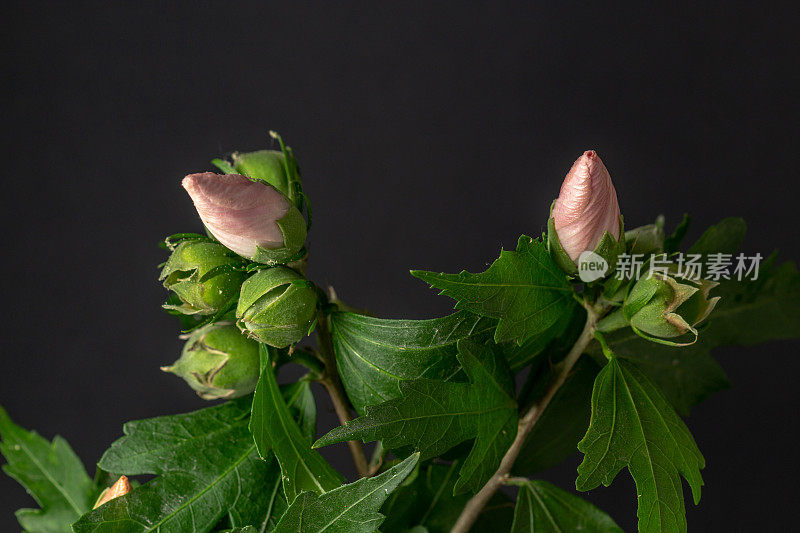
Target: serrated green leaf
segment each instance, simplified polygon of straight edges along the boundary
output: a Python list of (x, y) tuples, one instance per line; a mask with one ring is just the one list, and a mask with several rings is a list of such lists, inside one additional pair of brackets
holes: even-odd
[(513, 343), (507, 343), (502, 347), (512, 372), (517, 372), (532, 362), (537, 355), (545, 353), (549, 354), (557, 352), (563, 356), (568, 352), (575, 340), (582, 330), (585, 323), (586, 314), (584, 309), (573, 300), (574, 304), (558, 318), (556, 322), (546, 330), (531, 337), (520, 345)]
[[(587, 356), (583, 356), (577, 363), (564, 383), (556, 393), (526, 439), (513, 468), (514, 472), (528, 475), (545, 470), (559, 464), (577, 452), (577, 444), (584, 435), (589, 424), (591, 409), (591, 397), (594, 380), (601, 368)], [(552, 372), (544, 372), (539, 380), (545, 384), (552, 378)]]
[(259, 454), (263, 457), (269, 457), (271, 451), (275, 454), (281, 467), (284, 492), (290, 503), (301, 491), (311, 491), (323, 493), (342, 485), (343, 477), (328, 464), (323, 457), (309, 446), (309, 441), (293, 417), (280, 391), (272, 364), (271, 348), (261, 343), (260, 347), (261, 367), (261, 377), (254, 393), (250, 426)]
[(514, 384), (504, 357), (494, 345), (481, 345), (463, 338), (458, 344), (458, 359), (470, 383), (445, 382), (422, 379), (401, 382), (401, 397), (368, 408), (365, 415), (331, 431), (316, 442), (314, 448), (347, 440), (361, 439), (365, 442), (380, 440), (388, 450), (410, 445), (421, 452), (423, 460), (440, 455), (461, 442), (474, 438), (475, 442), (460, 471), (455, 488), (457, 492), (468, 490), (477, 491), (495, 471), (516, 434), (517, 426), (517, 406), (514, 396)]
[(3, 467), (4, 472), (24, 486), (42, 509), (20, 509), (15, 515), (24, 529), (28, 531), (61, 533), (70, 530), (70, 524), (89, 509), (94, 489), (94, 485), (80, 460), (63, 437), (56, 436), (51, 443), (32, 431), (27, 431), (14, 423), (0, 406), (0, 451), (8, 462)]
[[(149, 532), (208, 532), (238, 504), (240, 499), (261, 498), (260, 492), (269, 473), (274, 477), (280, 474), (273, 460), (271, 467), (256, 455), (254, 444), (248, 448), (238, 449), (232, 454), (230, 447), (222, 446), (227, 452), (224, 462), (216, 472), (205, 472), (200, 477), (188, 472), (175, 471), (160, 476), (128, 494), (114, 499), (83, 516), (73, 527), (75, 533), (94, 532), (132, 533)], [(244, 506), (250, 510), (256, 506), (249, 502)], [(239, 516), (231, 516), (229, 520), (238, 522)]]
[(213, 448), (219, 443), (231, 440), (247, 442), (247, 418), (249, 414), (247, 399), (241, 399), (183, 414), (163, 416), (128, 422), (123, 427), (124, 436), (113, 443), (98, 462), (98, 466), (107, 471), (126, 475), (159, 474), (182, 469), (197, 458), (202, 462), (197, 467), (215, 469), (212, 464), (218, 457), (194, 457), (207, 449)]
[(580, 531), (596, 533), (622, 533), (622, 529), (618, 527), (611, 517), (590, 503), (543, 480), (531, 480), (520, 485), (511, 533), (558, 533)]
[(643, 533), (678, 532), (687, 531), (681, 475), (687, 480), (691, 488), (695, 504), (699, 503), (703, 483), (700, 471), (706, 464), (689, 430), (655, 386), (636, 366), (623, 359), (614, 357), (599, 374), (596, 380), (592, 397), (592, 414), (589, 429), (578, 445), (579, 450), (585, 454), (583, 461), (579, 466), (576, 487), (582, 491), (590, 490), (601, 484), (609, 486), (620, 470), (626, 466), (635, 481), (638, 497), (639, 531)]
[(515, 341), (520, 344), (549, 328), (574, 305), (571, 286), (566, 276), (553, 261), (542, 241), (522, 235), (519, 239), (516, 251), (502, 251), (499, 258), (483, 273), (475, 274), (463, 271), (459, 274), (451, 274), (416, 271), (410, 273), (441, 291), (441, 293), (457, 300), (456, 308), (466, 310), (482, 316), (500, 319), (495, 334), (495, 342)]
[[(450, 531), (470, 497), (468, 494), (453, 495), (458, 470), (460, 465), (457, 460), (449, 464), (431, 463), (420, 467), (418, 474), (409, 476), (406, 480), (390, 497), (380, 510), (387, 518), (381, 528), (387, 532), (409, 532), (424, 531), (428, 533), (446, 533)], [(503, 492), (497, 492), (484, 508), (470, 531), (475, 533), (508, 531), (512, 524), (514, 504)]]
[(319, 495), (313, 492), (303, 492), (295, 499), (281, 518), (274, 531), (280, 533), (371, 533), (376, 531), (385, 518), (378, 511), (388, 496), (413, 470), (419, 459), (419, 454), (414, 454), (380, 475), (370, 478), (363, 478), (355, 482)]
[(126, 475), (155, 474), (160, 476), (124, 496), (112, 500), (82, 517), (73, 527), (76, 532), (115, 531), (137, 532), (152, 531), (210, 531), (223, 519), (232, 528), (255, 524), (267, 525), (274, 520), (272, 510), (284, 508), (275, 500), (283, 497), (275, 493), (280, 480), (280, 471), (273, 457), (266, 461), (259, 458), (247, 427), (248, 415), (247, 401), (243, 399), (188, 413), (131, 422), (124, 426), (125, 436), (115, 442), (100, 460), (101, 468)]
[(330, 318), (332, 337), (338, 370), (348, 396), (357, 412), (363, 415), (365, 408), (400, 396), (400, 380), (421, 378), (448, 381), (460, 374), (460, 366), (456, 358), (456, 343), (461, 339), (472, 337), (490, 337), (497, 323), (494, 319), (483, 318), (471, 313), (460, 311), (447, 317), (428, 320), (388, 320), (341, 312), (332, 314)]

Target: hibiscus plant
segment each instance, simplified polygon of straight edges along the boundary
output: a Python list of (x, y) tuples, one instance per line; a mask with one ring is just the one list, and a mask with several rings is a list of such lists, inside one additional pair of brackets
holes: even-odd
[[(410, 273), (456, 302), (451, 315), (427, 320), (379, 318), (347, 306), (329, 287), (320, 287), (305, 276), (311, 213), (294, 153), (273, 133), (277, 148), (212, 160), (220, 173), (192, 173), (182, 180), (206, 231), (171, 235), (162, 242), (168, 254), (159, 278), (170, 294), (163, 308), (178, 319), (186, 345), (175, 362), (161, 369), (179, 377), (212, 405), (191, 413), (127, 422), (120, 437), (99, 459), (94, 480), (63, 438), (47, 439), (17, 426), (0, 407), (0, 431), (6, 472), (26, 487), (40, 507), (16, 512), (23, 530), (33, 532), (237, 531), (242, 532), (494, 532), (621, 531), (612, 518), (577, 493), (611, 483), (625, 467), (635, 482), (639, 532), (686, 532), (684, 479), (695, 504), (699, 504), (705, 459), (684, 420), (691, 407), (729, 383), (710, 353), (719, 347), (800, 336), (800, 276), (791, 262), (738, 252), (746, 230), (742, 219), (729, 218), (708, 229), (694, 244), (684, 244), (689, 217), (667, 233), (664, 219), (626, 230), (609, 172), (595, 151), (583, 152), (568, 172), (541, 235), (521, 235), (515, 250), (504, 250), (485, 272), (452, 274), (415, 270)], [(541, 472), (569, 458), (577, 450), (583, 455), (574, 487), (558, 487), (538, 477)], [(317, 433), (314, 381), (327, 391), (341, 425), (324, 434)], [(351, 456), (359, 479), (346, 480), (317, 450), (336, 444)], [(301, 378), (289, 381), (281, 371), (292, 364), (304, 369)]]

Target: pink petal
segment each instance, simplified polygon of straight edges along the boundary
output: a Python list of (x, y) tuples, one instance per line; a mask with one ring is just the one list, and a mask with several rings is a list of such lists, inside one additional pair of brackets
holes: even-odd
[(182, 184), (192, 199), (201, 219), (212, 235), (224, 245), (241, 256), (253, 258), (256, 252), (256, 247), (275, 248), (283, 246), (283, 236), (276, 222), (284, 216), (290, 207), (286, 198), (272, 187), (237, 174), (220, 175), (208, 172), (188, 175), (183, 180)]
[(616, 193), (609, 173), (599, 156), (593, 151), (587, 151), (576, 160), (566, 176), (552, 211), (556, 231), (562, 246), (572, 260), (576, 260), (584, 250), (594, 250), (607, 230), (615, 238), (619, 238), (619, 218), (620, 212)]

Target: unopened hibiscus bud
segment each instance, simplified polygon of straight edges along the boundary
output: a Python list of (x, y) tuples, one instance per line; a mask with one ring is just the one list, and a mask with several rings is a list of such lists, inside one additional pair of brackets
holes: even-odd
[(249, 336), (274, 347), (283, 348), (297, 342), (307, 335), (316, 315), (317, 295), (315, 288), (308, 281), (295, 271), (284, 267), (274, 267), (259, 271), (243, 284), (236, 312), (239, 327)]
[(110, 487), (106, 488), (99, 496), (93, 508), (95, 509), (111, 500), (129, 493), (133, 489), (127, 477), (123, 475)]
[(221, 243), (239, 255), (258, 262), (269, 264), (280, 263), (294, 258), (304, 245), (306, 236), (306, 223), (302, 215), (286, 196), (273, 187), (238, 174), (199, 173), (186, 176), (182, 183), (192, 199), (201, 219), (210, 233)]
[(237, 173), (270, 185), (288, 197), (290, 197), (289, 182), (286, 172), (286, 163), (284, 154), (280, 151), (270, 150), (261, 150), (247, 153), (233, 153), (232, 158), (232, 166)]
[(181, 305), (164, 305), (168, 309), (173, 309), (188, 315), (193, 314), (206, 315), (215, 314), (234, 298), (246, 276), (243, 272), (234, 270), (222, 271), (208, 279), (202, 279), (214, 269), (226, 265), (234, 265), (243, 261), (238, 256), (225, 247), (217, 243), (201, 241), (185, 241), (177, 246), (163, 268), (159, 278), (167, 289), (174, 291), (181, 301)]
[(163, 371), (173, 373), (184, 379), (200, 397), (207, 400), (236, 398), (251, 393), (255, 388), (259, 375), (259, 361), (258, 344), (244, 336), (232, 322), (219, 322), (199, 329), (190, 336), (183, 349), (181, 357), (171, 366), (161, 367)]
[(636, 282), (624, 302), (622, 312), (631, 326), (648, 335), (664, 339), (676, 337), (689, 332), (697, 336), (698, 332), (694, 327), (708, 316), (718, 302), (719, 297), (709, 298), (709, 291), (719, 284), (708, 280), (690, 280), (680, 279), (654, 271), (651, 277), (643, 278)]
[(584, 252), (591, 252), (607, 263), (605, 276), (613, 270), (618, 255), (624, 251), (623, 227), (615, 189), (608, 171), (598, 155), (593, 151), (587, 151), (577, 159), (566, 176), (561, 188), (559, 196), (553, 203), (548, 224), (548, 246), (555, 261), (568, 274), (574, 275), (578, 273), (578, 265)]

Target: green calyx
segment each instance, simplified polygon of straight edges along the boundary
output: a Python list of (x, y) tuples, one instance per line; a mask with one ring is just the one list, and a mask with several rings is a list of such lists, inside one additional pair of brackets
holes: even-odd
[(232, 158), (232, 166), (235, 172), (253, 179), (270, 185), (288, 197), (292, 197), (289, 185), (289, 179), (286, 173), (286, 160), (284, 155), (281, 151), (269, 150), (260, 150), (246, 153), (233, 153)]
[(305, 254), (303, 249), (307, 234), (307, 225), (306, 221), (298, 209), (291, 204), (284, 217), (275, 221), (283, 236), (283, 246), (276, 248), (257, 247), (256, 254), (252, 259), (257, 262), (269, 265), (274, 265), (290, 263), (303, 259)]
[[(235, 297), (245, 277), (244, 273), (233, 268), (225, 269), (224, 265), (237, 266), (242, 263), (242, 259), (221, 244), (204, 241), (186, 241), (177, 246), (164, 266), (159, 277), (165, 288), (174, 292), (182, 303), (178, 305), (164, 304), (165, 308), (175, 310), (188, 315), (212, 315), (219, 311)], [(207, 276), (214, 268), (220, 272), (215, 275)]]
[(171, 366), (161, 367), (163, 371), (172, 373), (184, 379), (200, 397), (207, 400), (236, 398), (251, 393), (255, 388), (259, 374), (259, 360), (258, 343), (246, 338), (232, 322), (219, 322), (202, 328), (193, 333), (186, 342), (180, 358)]
[(706, 280), (679, 280), (673, 276), (653, 271), (651, 277), (638, 280), (623, 303), (622, 312), (632, 328), (639, 333), (662, 339), (668, 339), (691, 333), (697, 338), (698, 331), (694, 327), (708, 316), (718, 302), (719, 297), (709, 298), (710, 290), (719, 284)]
[[(600, 241), (592, 252), (605, 260), (608, 266), (605, 273), (605, 277), (609, 276), (615, 269), (617, 261), (619, 255), (625, 252), (625, 245), (623, 216), (619, 216), (619, 239), (615, 239), (611, 233), (606, 231)], [(579, 266), (569, 256), (562, 246), (555, 227), (554, 219), (551, 215), (548, 221), (547, 244), (549, 253), (558, 266), (566, 273), (571, 276), (577, 276), (579, 273)]]
[(284, 348), (299, 341), (308, 334), (316, 315), (317, 303), (317, 292), (315, 287), (297, 272), (289, 268), (278, 266), (259, 271), (247, 280), (242, 287), (236, 312), (237, 324), (243, 333), (266, 344), (279, 348)]

